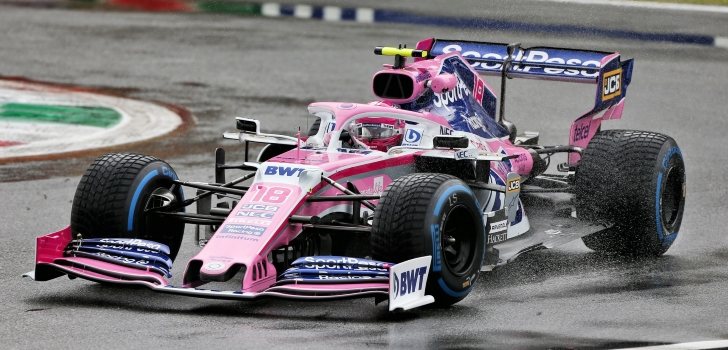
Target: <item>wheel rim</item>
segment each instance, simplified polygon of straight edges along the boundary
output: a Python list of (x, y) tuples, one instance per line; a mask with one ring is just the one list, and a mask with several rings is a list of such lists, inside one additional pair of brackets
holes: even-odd
[(680, 171), (679, 167), (671, 167), (668, 171), (660, 199), (661, 217), (662, 223), (667, 229), (671, 231), (678, 221), (680, 212), (683, 204), (683, 197), (682, 195), (684, 183), (684, 176), (682, 171)]
[(476, 249), (476, 233), (474, 228), (477, 227), (473, 217), (468, 209), (462, 204), (451, 209), (444, 221), (443, 228), (443, 232), (441, 244), (443, 248), (444, 261), (449, 270), (455, 275), (462, 276), (468, 273), (473, 262)]

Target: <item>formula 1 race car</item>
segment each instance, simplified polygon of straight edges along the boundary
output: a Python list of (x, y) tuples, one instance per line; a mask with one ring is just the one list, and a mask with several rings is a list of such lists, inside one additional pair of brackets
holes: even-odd
[[(455, 304), (471, 292), (480, 272), (505, 264), (525, 252), (552, 247), (580, 238), (594, 251), (634, 255), (656, 256), (665, 253), (678, 235), (685, 203), (685, 168), (680, 148), (671, 137), (647, 131), (601, 130), (602, 121), (621, 118), (634, 61), (621, 61), (618, 53), (434, 39), (420, 41), (415, 49), (378, 46), (374, 53), (394, 57), (394, 63), (373, 75), (373, 93), (381, 99), (371, 103), (313, 103), (307, 108), (315, 121), (307, 135), (287, 136), (262, 133), (258, 119), (236, 118), (237, 132), (226, 132), (223, 137), (241, 141), (245, 146), (244, 163), (228, 164), (223, 148), (216, 150), (215, 183), (181, 182), (170, 165), (156, 158), (133, 154), (107, 154), (97, 159), (82, 177), (73, 200), (70, 227), (37, 238), (36, 270), (26, 275), (42, 282), (64, 275), (102, 282), (145, 286), (159, 292), (211, 298), (245, 300), (269, 297), (300, 299), (330, 299), (374, 297), (377, 302), (389, 300), (389, 310), (413, 308), (433, 302), (441, 306)], [(573, 121), (567, 145), (540, 145), (538, 132), (517, 133), (515, 126), (503, 116), (507, 77), (591, 83), (597, 86), (594, 108)], [(187, 224), (196, 224), (195, 237), (202, 249), (188, 261), (180, 287), (170, 285), (171, 270)], [(496, 113), (496, 95), (479, 74), (501, 76), (500, 113)], [(566, 161), (556, 166), (556, 173), (546, 174), (552, 154), (567, 153)], [(255, 162), (248, 159), (253, 143), (265, 144)], [(234, 291), (223, 291), (215, 285), (236, 280)], [(183, 186), (197, 190), (193, 197), (183, 195)], [(230, 171), (242, 171), (234, 180), (227, 180)], [(196, 214), (184, 210), (195, 203)]]

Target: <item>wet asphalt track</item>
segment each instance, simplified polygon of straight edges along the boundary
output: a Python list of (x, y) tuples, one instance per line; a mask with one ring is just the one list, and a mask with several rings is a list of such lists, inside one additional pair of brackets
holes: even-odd
[[(624, 120), (607, 123), (605, 127), (655, 130), (675, 137), (686, 155), (689, 198), (679, 239), (664, 258), (645, 261), (628, 261), (591, 254), (579, 241), (551, 251), (534, 252), (482, 278), (468, 299), (447, 310), (426, 309), (394, 315), (366, 300), (311, 304), (285, 301), (242, 303), (160, 295), (141, 289), (119, 288), (63, 278), (41, 284), (19, 279), (20, 274), (33, 268), (33, 237), (67, 225), (77, 179), (91, 158), (0, 166), (0, 243), (0, 284), (4, 293), (0, 307), (0, 336), (4, 348), (86, 348), (211, 347), (295, 347), (300, 349), (396, 347), (409, 348), (534, 348), (557, 347), (599, 348), (728, 338), (728, 262), (726, 181), (728, 165), (723, 136), (728, 130), (725, 108), (728, 73), (728, 51), (695, 46), (610, 40), (588, 37), (555, 37), (523, 33), (484, 32), (422, 27), (322, 23), (204, 15), (162, 15), (26, 9), (0, 6), (0, 75), (112, 88), (139, 98), (177, 103), (189, 109), (198, 123), (186, 132), (123, 150), (148, 153), (168, 159), (182, 177), (197, 180), (212, 179), (211, 152), (221, 142), (219, 132), (233, 127), (232, 116), (251, 115), (261, 117), (265, 129), (289, 133), (306, 124), (305, 105), (314, 100), (370, 101), (369, 78), (386, 59), (369, 54), (373, 45), (412, 43), (426, 36), (472, 39), (619, 50), (627, 57), (637, 57)], [(520, 130), (541, 130), (543, 143), (565, 143), (571, 119), (587, 109), (593, 95), (592, 87), (512, 80), (507, 109)], [(714, 15), (680, 15), (709, 34), (721, 34)], [(558, 5), (538, 3), (532, 9), (540, 21), (563, 21)], [(660, 27), (666, 15), (656, 14), (633, 24), (642, 28)], [(194, 249), (190, 233), (180, 256), (192, 256)], [(179, 277), (185, 264), (179, 263), (174, 271)]]

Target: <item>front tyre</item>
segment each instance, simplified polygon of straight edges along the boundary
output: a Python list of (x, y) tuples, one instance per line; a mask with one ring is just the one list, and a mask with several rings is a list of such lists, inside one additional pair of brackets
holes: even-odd
[(457, 178), (449, 175), (430, 173), (417, 173), (401, 177), (392, 182), (383, 193), (374, 215), (372, 226), (371, 242), (373, 258), (396, 263), (423, 256), (432, 255), (431, 270), (428, 279), (426, 292), (435, 298), (435, 303), (440, 306), (452, 305), (465, 298), (471, 291), (483, 261), (485, 242), (485, 228), (477, 200), (471, 189)]
[[(177, 175), (169, 164), (154, 157), (135, 154), (119, 154), (113, 153), (101, 156), (94, 161), (80, 180), (73, 200), (71, 218), (71, 229), (74, 237), (80, 233), (83, 238), (139, 238), (154, 241), (168, 245), (171, 253), (169, 258), (174, 259), (179, 251), (184, 230), (184, 223), (168, 217), (146, 214), (144, 210), (149, 197), (157, 189), (162, 188), (171, 189), (173, 184), (172, 180), (177, 180)], [(178, 200), (182, 200), (184, 195), (178, 185), (172, 192)]]
[(667, 251), (678, 235), (685, 204), (685, 166), (681, 151), (673, 138), (657, 133), (628, 130), (606, 130), (596, 134), (585, 151), (576, 173), (576, 195), (577, 215), (581, 218), (612, 225), (612, 227), (583, 238), (585, 245), (596, 251), (634, 255), (659, 256)]

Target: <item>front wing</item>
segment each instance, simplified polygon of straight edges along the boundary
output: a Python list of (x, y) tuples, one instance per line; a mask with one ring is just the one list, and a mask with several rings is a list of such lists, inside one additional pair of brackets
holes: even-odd
[(181, 287), (171, 285), (164, 275), (150, 267), (146, 269), (112, 260), (101, 260), (67, 253), (72, 240), (70, 226), (65, 229), (37, 238), (36, 269), (22, 276), (38, 281), (45, 281), (65, 275), (73, 278), (77, 277), (91, 281), (127, 285), (143, 286), (157, 292), (205, 298), (236, 300), (252, 300), (266, 298), (277, 298), (299, 300), (333, 300), (368, 297), (374, 297), (383, 300), (390, 298), (390, 309), (409, 309), (430, 303), (434, 301), (433, 297), (424, 295), (425, 290), (423, 285), (413, 293), (401, 294), (399, 288), (390, 288), (390, 280), (396, 280), (407, 271), (424, 266), (429, 273), (431, 257), (423, 257), (403, 262), (389, 267), (389, 276), (384, 276), (362, 279), (330, 279), (317, 281), (293, 279), (282, 280), (261, 292), (223, 291), (210, 289)]

